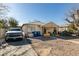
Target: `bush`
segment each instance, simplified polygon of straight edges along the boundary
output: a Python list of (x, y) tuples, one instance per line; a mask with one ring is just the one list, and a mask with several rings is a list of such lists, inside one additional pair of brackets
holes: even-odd
[(61, 35), (62, 36), (72, 36), (72, 32), (65, 31), (61, 32), (60, 36)]

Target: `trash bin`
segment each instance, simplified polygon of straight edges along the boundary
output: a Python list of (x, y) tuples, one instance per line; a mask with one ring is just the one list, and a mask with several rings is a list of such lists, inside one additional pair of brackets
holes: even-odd
[(34, 37), (36, 37), (41, 36), (41, 35), (40, 31), (35, 31), (33, 32), (32, 32)]
[(35, 31), (33, 32), (32, 32), (34, 37), (37, 37), (37, 32)]
[(41, 35), (40, 31), (37, 31), (37, 36), (41, 36)]

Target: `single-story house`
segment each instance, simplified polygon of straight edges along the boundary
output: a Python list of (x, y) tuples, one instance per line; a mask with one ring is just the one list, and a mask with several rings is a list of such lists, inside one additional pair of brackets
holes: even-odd
[(68, 29), (68, 25), (70, 24), (67, 24), (63, 25), (59, 27), (59, 31), (62, 32)]
[(59, 26), (52, 22), (47, 23), (45, 24), (39, 21), (37, 21), (28, 23), (22, 25), (22, 30), (27, 34), (30, 36), (33, 36), (33, 33), (31, 32), (38, 31), (39, 31), (42, 36), (45, 30), (47, 32), (51, 32), (51, 34), (54, 30), (54, 29), (58, 30)]

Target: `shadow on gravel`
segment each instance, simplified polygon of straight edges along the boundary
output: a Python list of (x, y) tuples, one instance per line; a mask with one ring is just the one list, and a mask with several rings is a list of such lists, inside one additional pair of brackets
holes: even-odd
[(31, 44), (31, 40), (29, 39), (23, 39), (23, 40), (11, 41), (12, 40), (8, 41), (7, 40), (8, 45), (19, 46), (24, 45)]
[(54, 37), (47, 37), (42, 36), (38, 37), (33, 37), (33, 39), (35, 39), (45, 41), (52, 40), (56, 40), (58, 38)]
[(72, 39), (76, 40), (74, 39), (79, 39), (79, 35), (78, 37), (76, 36), (63, 36), (65, 37), (61, 37), (61, 39), (68, 40), (74, 40)]

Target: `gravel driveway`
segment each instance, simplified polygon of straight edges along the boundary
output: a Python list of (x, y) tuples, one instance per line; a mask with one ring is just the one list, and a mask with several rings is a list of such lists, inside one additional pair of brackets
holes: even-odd
[[(31, 45), (31, 40), (29, 39), (25, 39), (25, 40), (13, 42), (7, 42), (3, 44), (2, 43), (2, 48), (0, 48), (0, 56), (21, 56), (19, 55), (28, 56), (37, 56), (37, 54), (34, 50)], [(2, 39), (1, 42), (3, 41)], [(1, 47), (1, 46), (0, 45), (0, 47)]]
[(13, 42), (6, 42), (8, 43), (4, 42), (2, 45), (2, 48), (0, 48), (0, 56), (79, 56), (79, 44), (76, 44), (72, 42), (68, 42), (70, 41), (60, 39), (52, 40), (43, 41), (39, 39), (29, 38), (21, 41)]

